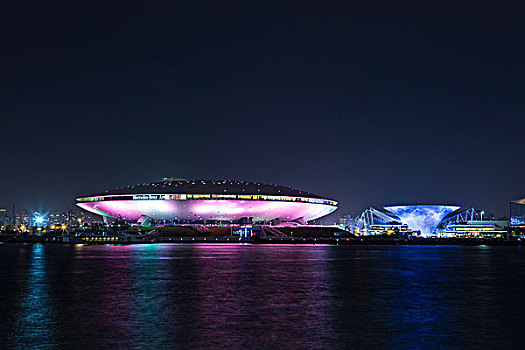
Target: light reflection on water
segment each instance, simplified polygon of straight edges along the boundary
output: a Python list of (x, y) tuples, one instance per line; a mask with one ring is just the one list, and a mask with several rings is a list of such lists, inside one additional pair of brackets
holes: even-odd
[(25, 283), (21, 289), (19, 297), (14, 302), (19, 302), (13, 326), (13, 338), (12, 346), (18, 348), (25, 349), (29, 346), (36, 346), (42, 348), (48, 348), (56, 344), (55, 334), (56, 330), (55, 308), (50, 299), (49, 294), (50, 283), (47, 276), (46, 264), (47, 262), (44, 253), (44, 246), (40, 245), (33, 245), (29, 251), (29, 264), (28, 268), (25, 272)]
[(525, 303), (521, 300), (525, 282), (525, 250), (515, 247), (375, 246), (269, 245), (141, 245), (119, 246), (45, 245), (25, 245), (3, 244), (0, 248), (0, 276), (4, 292), (0, 294), (0, 346), (15, 348), (193, 348), (347, 348), (509, 347), (521, 341), (521, 326), (525, 320)]

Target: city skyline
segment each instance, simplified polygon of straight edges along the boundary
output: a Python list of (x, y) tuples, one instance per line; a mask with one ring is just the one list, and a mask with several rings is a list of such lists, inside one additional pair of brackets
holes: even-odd
[(525, 57), (523, 12), (518, 4), (493, 3), (368, 1), (122, 1), (48, 2), (29, 0), (3, 3), (0, 25), (0, 168), (0, 349), (229, 349), (520, 348), (525, 317), (522, 289), (525, 278)]

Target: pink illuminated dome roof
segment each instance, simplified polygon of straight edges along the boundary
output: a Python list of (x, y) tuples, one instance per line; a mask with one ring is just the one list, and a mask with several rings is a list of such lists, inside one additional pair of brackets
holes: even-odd
[(159, 182), (145, 183), (112, 189), (102, 193), (86, 197), (77, 198), (77, 206), (96, 214), (112, 218), (123, 218), (129, 220), (136, 220), (144, 215), (156, 219), (184, 221), (201, 221), (205, 220), (236, 221), (245, 218), (252, 218), (257, 221), (268, 221), (276, 219), (283, 221), (303, 220), (308, 221), (327, 215), (337, 209), (337, 202), (305, 191), (283, 186), (244, 181), (218, 180), (194, 180), (169, 179)]

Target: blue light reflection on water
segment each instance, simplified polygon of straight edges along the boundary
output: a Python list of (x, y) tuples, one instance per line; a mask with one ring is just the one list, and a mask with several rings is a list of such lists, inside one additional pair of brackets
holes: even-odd
[(520, 298), (525, 286), (525, 250), (516, 247), (386, 246), (334, 246), (164, 245), (109, 246), (9, 245), (0, 245), (0, 274), (5, 293), (0, 296), (0, 330), (2, 345), (21, 348), (41, 347), (92, 348), (317, 348), (352, 347), (356, 348), (499, 347), (509, 347), (521, 341), (521, 326), (525, 320), (525, 304)]
[(351, 277), (345, 281), (343, 276), (333, 283), (344, 289), (354, 281), (368, 281), (364, 284), (357, 284), (345, 301), (338, 303), (336, 320), (344, 318), (350, 325), (356, 319), (362, 319), (361, 335), (355, 337), (356, 343), (364, 347), (363, 342), (384, 347), (399, 346), (410, 348), (425, 348), (438, 346), (459, 347), (491, 347), (510, 346), (519, 343), (520, 325), (525, 319), (525, 305), (520, 296), (524, 286), (525, 251), (521, 248), (475, 247), (370, 247), (359, 252), (359, 258), (350, 269)]
[(133, 343), (150, 348), (158, 348), (170, 343), (171, 338), (178, 339), (180, 335), (179, 329), (180, 323), (172, 321), (178, 319), (176, 316), (172, 319), (171, 315), (177, 315), (179, 303), (171, 303), (171, 293), (176, 287), (171, 283), (175, 280), (172, 276), (172, 272), (162, 254), (162, 245), (147, 245), (145, 246), (135, 246), (138, 253), (133, 255), (133, 269), (134, 273), (131, 277), (137, 297), (132, 300), (131, 316), (134, 321), (134, 329), (129, 335)]
[(10, 346), (22, 349), (33, 347), (44, 348), (48, 348), (58, 343), (55, 337), (57, 327), (55, 309), (49, 294), (50, 284), (47, 271), (47, 263), (46, 250), (43, 245), (34, 245), (21, 254), (28, 254), (28, 262), (27, 270), (22, 273), (25, 275), (25, 283), (19, 292), (19, 299), (12, 302), (19, 303), (14, 318), (14, 322), (12, 330), (12, 341)]

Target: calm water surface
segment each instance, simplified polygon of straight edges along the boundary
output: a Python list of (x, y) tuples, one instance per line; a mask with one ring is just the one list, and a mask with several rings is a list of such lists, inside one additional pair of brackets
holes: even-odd
[(344, 348), (518, 348), (522, 344), (525, 324), (525, 249), (517, 247), (400, 246), (244, 245), (143, 245), (121, 246), (45, 245), (1, 244), (0, 249), (0, 346), (19, 349), (38, 348), (157, 348), (325, 349)]

